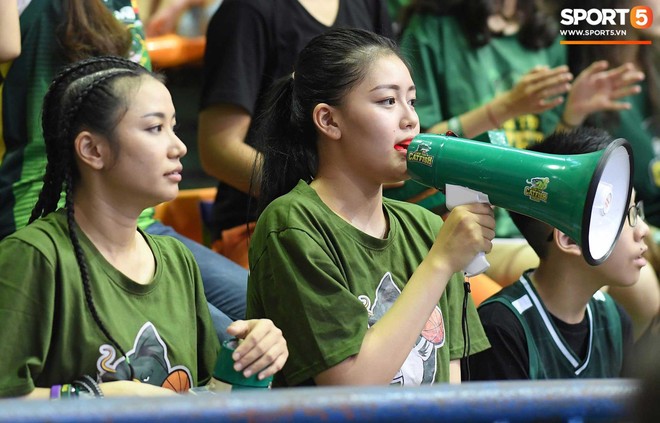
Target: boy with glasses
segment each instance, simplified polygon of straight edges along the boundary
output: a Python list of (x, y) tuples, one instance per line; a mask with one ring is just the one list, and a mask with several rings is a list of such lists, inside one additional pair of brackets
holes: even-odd
[[(643, 255), (647, 249), (644, 238), (650, 229), (644, 221), (643, 204), (634, 202), (633, 190), (626, 221), (612, 254), (601, 265), (592, 266), (587, 263), (575, 241), (559, 230), (530, 217), (511, 213), (512, 219), (540, 258), (539, 266), (524, 273), (519, 280), (488, 299), (479, 307), (479, 315), (492, 347), (473, 356), (463, 363), (463, 376), (471, 380), (589, 378), (621, 377), (625, 360), (633, 344), (632, 324), (629, 316), (602, 288), (606, 286), (632, 286), (638, 281), (641, 268), (647, 265)], [(607, 132), (591, 128), (580, 128), (571, 132), (556, 132), (529, 150), (553, 154), (578, 154), (594, 152), (604, 148), (613, 140)]]

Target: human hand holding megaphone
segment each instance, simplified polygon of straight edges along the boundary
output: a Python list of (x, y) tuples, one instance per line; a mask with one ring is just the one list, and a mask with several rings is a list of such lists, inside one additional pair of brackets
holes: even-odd
[(488, 263), (485, 259), (485, 253), (492, 249), (492, 241), (495, 235), (495, 222), (494, 211), (489, 203), (467, 201), (466, 203), (457, 205), (447, 217), (442, 227), (438, 234), (429, 254), (436, 257), (445, 256), (445, 263), (450, 263), (454, 272), (463, 271), (466, 276), (473, 276), (482, 272), (488, 268)]
[[(451, 210), (461, 205), (476, 203), (485, 203), (490, 204), (490, 202), (487, 194), (462, 186), (450, 184), (446, 184), (445, 189), (446, 205), (449, 210)], [(486, 271), (490, 265), (485, 256), (485, 252), (480, 251), (463, 270), (464, 274), (469, 277), (477, 275)]]
[[(447, 135), (420, 134), (408, 145), (406, 157), (409, 175), (416, 181), (444, 192), (450, 209), (464, 203), (486, 202), (540, 220), (566, 233), (581, 247), (586, 261), (592, 265), (600, 264), (610, 255), (623, 225), (632, 188), (632, 149), (627, 141), (620, 139), (613, 142), (606, 149), (592, 153), (572, 155), (553, 155), (459, 138)], [(473, 276), (486, 270), (489, 266), (484, 254), (480, 253), (464, 270), (466, 275)]]

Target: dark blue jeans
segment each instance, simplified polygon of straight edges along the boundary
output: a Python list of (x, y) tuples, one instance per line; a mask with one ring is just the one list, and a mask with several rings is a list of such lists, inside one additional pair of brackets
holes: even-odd
[(244, 319), (246, 311), (247, 270), (227, 258), (196, 242), (176, 232), (172, 227), (156, 222), (146, 229), (147, 233), (155, 235), (166, 235), (174, 237), (184, 243), (192, 252), (200, 269), (208, 305), (212, 320), (219, 338), (221, 342), (232, 337), (226, 333), (227, 326), (236, 320)]

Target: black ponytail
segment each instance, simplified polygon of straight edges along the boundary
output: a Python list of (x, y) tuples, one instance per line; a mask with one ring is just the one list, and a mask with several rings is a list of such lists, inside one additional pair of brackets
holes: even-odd
[(389, 39), (366, 30), (342, 28), (329, 31), (312, 39), (300, 53), (294, 67), (294, 73), (277, 81), (265, 97), (263, 113), (257, 118), (257, 148), (264, 162), (256, 162), (252, 180), (254, 185), (260, 176), (259, 208), (260, 212), (273, 200), (289, 191), (301, 180), (309, 183), (315, 177), (318, 168), (317, 133), (312, 117), (313, 111), (317, 104), (325, 103), (331, 106), (339, 106), (349, 90), (364, 78), (371, 62), (384, 55), (395, 54), (405, 62), (394, 43)]
[[(318, 161), (316, 146), (314, 142), (308, 141), (315, 138), (314, 128), (309, 118), (309, 123), (305, 122), (302, 107), (299, 101), (294, 98), (295, 75), (291, 75), (276, 81), (265, 100), (266, 107), (263, 112), (259, 129), (259, 138), (262, 142), (261, 151), (263, 158), (260, 186), (259, 207), (259, 213), (275, 198), (291, 190), (300, 179), (310, 183), (316, 173)], [(258, 168), (256, 165), (253, 174), (253, 181), (258, 173)]]

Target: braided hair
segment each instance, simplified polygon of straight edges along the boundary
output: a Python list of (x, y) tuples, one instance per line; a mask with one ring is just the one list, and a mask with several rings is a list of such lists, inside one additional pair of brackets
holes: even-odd
[(118, 86), (118, 81), (132, 79), (139, 84), (139, 78), (146, 75), (161, 79), (143, 67), (124, 58), (112, 56), (103, 56), (86, 59), (70, 65), (59, 73), (52, 82), (44, 98), (42, 113), (42, 124), (47, 156), (47, 166), (43, 181), (43, 186), (30, 218), (30, 223), (56, 210), (63, 190), (65, 194), (65, 205), (69, 237), (73, 246), (81, 277), (88, 309), (97, 325), (104, 335), (127, 360), (132, 378), (134, 373), (125, 352), (107, 329), (94, 304), (89, 277), (89, 271), (76, 230), (77, 224), (74, 218), (74, 208), (73, 197), (76, 184), (80, 176), (76, 163), (74, 145), (77, 134), (84, 129), (106, 135), (111, 141), (114, 129), (128, 109), (125, 98)]

